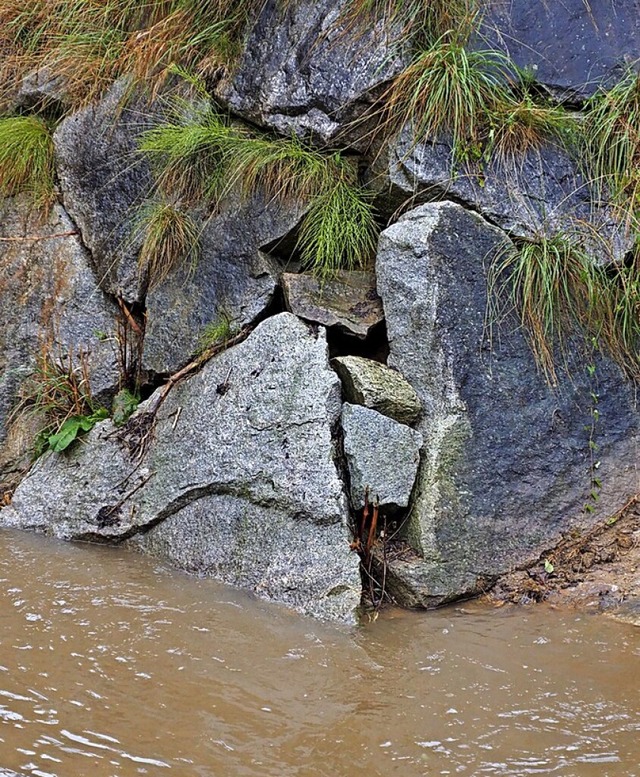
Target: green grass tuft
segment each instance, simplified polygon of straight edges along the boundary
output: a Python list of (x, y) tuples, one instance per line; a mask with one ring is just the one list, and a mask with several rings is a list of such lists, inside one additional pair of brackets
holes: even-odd
[(196, 355), (201, 356), (211, 349), (225, 344), (233, 335), (232, 322), (230, 317), (226, 312), (221, 312), (216, 319), (205, 327), (199, 338)]
[(597, 94), (588, 105), (585, 127), (586, 154), (592, 178), (599, 192), (607, 191), (630, 213), (640, 207), (640, 74), (630, 68), (622, 79), (608, 91)]
[(136, 227), (136, 234), (142, 236), (142, 244), (138, 258), (140, 270), (148, 274), (149, 288), (154, 288), (167, 278), (176, 267), (188, 263), (193, 267), (197, 261), (198, 253), (199, 232), (197, 226), (189, 215), (178, 208), (174, 203), (166, 201), (158, 201), (143, 207), (138, 216)]
[(54, 150), (51, 130), (47, 123), (34, 116), (16, 116), (0, 119), (0, 197), (13, 196), (24, 192), (29, 197), (34, 206), (46, 208), (52, 204), (55, 198)]

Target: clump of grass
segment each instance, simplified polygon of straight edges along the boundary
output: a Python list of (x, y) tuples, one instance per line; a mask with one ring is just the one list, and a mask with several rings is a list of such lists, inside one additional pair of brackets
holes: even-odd
[(320, 275), (326, 277), (342, 266), (358, 266), (368, 259), (378, 233), (370, 198), (357, 181), (357, 167), (339, 152), (321, 153), (294, 137), (279, 138), (234, 124), (213, 109), (210, 100), (203, 100), (201, 107), (194, 110), (193, 104), (173, 101), (169, 107), (168, 121), (142, 134), (139, 147), (151, 159), (160, 189), (186, 201), (205, 201), (214, 208), (226, 197), (239, 193), (246, 199), (258, 191), (268, 198), (297, 203), (309, 207), (301, 229), (299, 245), (304, 261)]
[(548, 100), (541, 100), (534, 92), (535, 84), (527, 74), (520, 71), (506, 98), (496, 104), (489, 117), (489, 143), (491, 152), (496, 153), (499, 159), (515, 161), (516, 157), (525, 154), (531, 150), (539, 150), (545, 141), (550, 141), (567, 148), (572, 148), (576, 145), (581, 129), (578, 118), (563, 107)]
[(630, 210), (639, 206), (640, 198), (640, 73), (630, 68), (621, 80), (610, 89), (599, 93), (589, 103), (585, 125), (585, 138), (587, 154), (593, 180), (600, 191), (606, 190)]
[(569, 340), (581, 332), (585, 343), (605, 349), (634, 381), (640, 378), (639, 346), (640, 342), (640, 263), (637, 256), (632, 266), (615, 268), (595, 265), (591, 254), (567, 235), (558, 234), (551, 237), (541, 237), (536, 240), (513, 243), (494, 260), (489, 274), (492, 320), (503, 318), (506, 309), (516, 309), (522, 326), (528, 337), (536, 361), (549, 383), (553, 385), (557, 383), (556, 367), (559, 360), (567, 364), (567, 349)]
[(363, 265), (364, 261), (375, 252), (377, 240), (377, 229), (370, 197), (363, 188), (342, 179), (313, 199), (300, 230), (298, 244), (303, 264), (308, 267), (323, 281), (331, 277), (340, 269), (354, 269)]
[(63, 79), (69, 107), (76, 108), (96, 98), (114, 79), (127, 74), (154, 92), (165, 81), (174, 63), (206, 73), (230, 65), (239, 48), (244, 31), (255, 17), (262, 0), (245, 0), (241, 5), (228, 0), (147, 0), (141, 3), (132, 0), (0, 0), (0, 103), (8, 100), (26, 74), (43, 67), (48, 67)]
[(223, 345), (233, 336), (232, 321), (230, 317), (226, 312), (221, 312), (214, 321), (206, 325), (199, 338), (196, 350), (196, 355), (200, 356), (216, 346)]
[(16, 116), (0, 119), (0, 197), (13, 196), (25, 192), (35, 206), (47, 208), (51, 205), (55, 197), (54, 151), (51, 130), (47, 123), (35, 116)]
[(452, 143), (454, 162), (479, 157), (488, 117), (510, 98), (506, 86), (508, 78), (508, 60), (497, 51), (468, 51), (460, 42), (441, 39), (416, 55), (412, 62), (394, 79), (383, 98), (382, 127), (385, 134), (396, 134), (408, 124), (416, 142), (443, 134), (448, 135)]
[(175, 268), (188, 262), (193, 267), (198, 257), (199, 231), (192, 218), (171, 201), (157, 201), (143, 207), (138, 216), (136, 231), (142, 238), (142, 244), (138, 257), (140, 271), (148, 275), (150, 289), (154, 288), (164, 281)]

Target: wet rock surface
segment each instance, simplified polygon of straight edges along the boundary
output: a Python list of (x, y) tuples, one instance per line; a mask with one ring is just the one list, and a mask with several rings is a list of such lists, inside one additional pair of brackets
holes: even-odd
[(275, 201), (266, 202), (257, 195), (251, 201), (234, 203), (219, 214), (200, 220), (200, 236), (197, 256), (178, 267), (160, 284), (149, 291), (146, 297), (146, 325), (142, 363), (145, 370), (157, 373), (169, 373), (186, 364), (197, 348), (207, 325), (226, 320), (233, 333), (255, 320), (270, 305), (277, 286), (277, 271), (272, 260), (259, 248), (281, 237), (291, 230), (300, 218), (302, 208), (281, 206)]
[(28, 415), (14, 413), (27, 379), (32, 373), (39, 358), (47, 357), (55, 363), (72, 364), (78, 371), (86, 364), (92, 394), (99, 398), (117, 390), (119, 376), (116, 337), (118, 310), (112, 301), (98, 288), (87, 251), (83, 248), (73, 224), (61, 206), (54, 206), (48, 218), (42, 221), (37, 214), (30, 213), (27, 203), (19, 198), (0, 201), (0, 485), (14, 468), (22, 466), (38, 426)]
[[(287, 313), (263, 322), (247, 340), (210, 361), (200, 373), (178, 385), (158, 408), (156, 421), (149, 415), (159, 396), (150, 398), (120, 431), (107, 421), (95, 429), (67, 455), (44, 457), (15, 492), (11, 505), (0, 512), (2, 525), (34, 529), (68, 539), (119, 540), (152, 530), (148, 539), (138, 539), (139, 545), (193, 569), (210, 572), (316, 615), (349, 620), (359, 599), (358, 558), (349, 552), (346, 500), (336, 467), (332, 430), (340, 414), (340, 380), (329, 367), (325, 337)], [(213, 543), (228, 538), (234, 532), (234, 551), (206, 548), (205, 536)], [(187, 545), (169, 550), (172, 536), (194, 535)], [(248, 569), (259, 557), (260, 563), (250, 575)]]
[(376, 292), (375, 276), (372, 272), (360, 271), (339, 271), (336, 276), (323, 282), (309, 273), (283, 273), (282, 282), (287, 308), (293, 313), (303, 319), (338, 329), (364, 339), (375, 326), (381, 323), (384, 317), (381, 301)]
[(410, 424), (416, 421), (421, 411), (420, 399), (413, 388), (399, 372), (373, 360), (355, 356), (346, 356), (333, 358), (332, 365), (342, 380), (345, 397), (350, 403), (364, 406), (405, 424)]
[(342, 425), (344, 433), (344, 451), (349, 472), (352, 505), (357, 511), (365, 505), (365, 492), (370, 503), (379, 503), (381, 509), (397, 510), (408, 506), (415, 480), (419, 462), (422, 437), (418, 432), (375, 411), (361, 406), (344, 403), (342, 413)]
[(353, 22), (345, 20), (349, 5), (348, 0), (311, 2), (307, 0), (282, 5), (272, 0), (264, 4), (261, 15), (248, 40), (243, 57), (231, 83), (219, 88), (219, 95), (233, 112), (286, 135), (293, 133), (323, 142), (331, 140), (372, 101), (371, 91), (383, 84), (402, 67), (390, 44), (389, 32), (382, 23), (372, 25), (366, 23), (356, 29)]
[(537, 79), (558, 98), (579, 101), (595, 93), (600, 85), (608, 86), (619, 79), (625, 67), (637, 60), (640, 55), (640, 3), (636, 0), (605, 0), (601, 2), (586, 2), (582, 0), (566, 0), (556, 3), (532, 3), (525, 0), (491, 0), (486, 5), (485, 21), (481, 33), (480, 48), (496, 48), (504, 50), (519, 67), (531, 70)]
[(499, 341), (486, 340), (487, 283), (485, 274), (488, 258), (505, 244), (504, 234), (456, 204), (444, 202), (419, 207), (382, 233), (377, 263), (378, 288), (384, 303), (390, 346), (389, 362), (410, 381), (422, 401), (424, 413), (418, 428), (424, 439), (421, 465), (406, 537), (422, 561), (398, 561), (392, 570), (408, 594), (405, 604), (429, 606), (484, 589), (494, 578), (509, 568), (535, 558), (572, 526), (594, 524), (623, 505), (637, 490), (637, 447), (640, 429), (631, 389), (613, 365), (602, 358), (595, 367), (602, 423), (594, 433), (598, 447), (600, 491), (598, 502), (591, 504), (590, 435), (588, 429), (594, 387), (588, 380), (577, 348), (573, 373), (552, 390), (538, 373), (523, 335), (515, 328), (504, 328)]
[(65, 207), (81, 231), (83, 242), (91, 252), (101, 288), (130, 302), (140, 299), (144, 289), (144, 279), (140, 277), (136, 260), (140, 244), (133, 237), (132, 225), (152, 186), (151, 173), (147, 162), (137, 150), (137, 138), (152, 122), (152, 109), (143, 99), (131, 99), (127, 92), (128, 84), (122, 81), (114, 85), (102, 101), (73, 114), (60, 124), (54, 135), (57, 169)]
[(617, 219), (612, 208), (594, 201), (591, 187), (566, 151), (550, 143), (529, 151), (515, 160), (501, 160), (494, 156), (488, 164), (471, 165), (458, 169), (452, 168), (450, 144), (444, 140), (416, 144), (406, 130), (390, 153), (388, 170), (391, 200), (397, 206), (415, 199), (451, 199), (481, 214), (485, 219), (507, 231), (510, 235), (527, 239), (565, 235), (586, 246), (597, 261), (621, 261), (632, 246), (633, 237), (625, 224)]

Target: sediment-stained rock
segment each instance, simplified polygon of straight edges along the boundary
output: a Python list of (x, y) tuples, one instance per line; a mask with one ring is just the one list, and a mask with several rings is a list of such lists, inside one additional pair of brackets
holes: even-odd
[[(349, 550), (346, 499), (336, 466), (332, 428), (338, 421), (340, 410), (340, 382), (329, 366), (324, 333), (312, 333), (307, 326), (288, 313), (265, 320), (248, 339), (210, 361), (201, 372), (176, 386), (160, 406), (154, 423), (150, 413), (159, 396), (155, 395), (118, 431), (107, 420), (66, 455), (49, 455), (39, 462), (17, 490), (11, 505), (0, 512), (0, 524), (44, 531), (59, 537), (114, 541), (149, 533), (134, 540), (137, 545), (190, 568), (236, 583), (315, 615), (349, 621), (359, 600), (358, 560)], [(233, 536), (233, 546), (224, 550), (216, 546)], [(149, 446), (139, 459), (141, 440)]]

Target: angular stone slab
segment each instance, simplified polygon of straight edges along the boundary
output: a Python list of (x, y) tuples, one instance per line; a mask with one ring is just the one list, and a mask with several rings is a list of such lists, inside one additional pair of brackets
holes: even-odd
[(542, 236), (567, 235), (584, 244), (598, 261), (621, 261), (632, 247), (633, 238), (626, 225), (618, 220), (612, 208), (594, 198), (590, 186), (566, 152), (553, 144), (545, 144), (538, 150), (531, 150), (514, 160), (501, 162), (494, 157), (488, 164), (456, 169), (451, 166), (451, 146), (445, 139), (416, 144), (406, 129), (390, 152), (388, 163), (389, 194), (393, 208), (410, 199), (451, 199), (464, 204), (513, 236), (532, 239)]
[[(120, 431), (108, 421), (99, 425), (65, 455), (49, 455), (40, 460), (14, 494), (12, 504), (0, 511), (0, 524), (43, 531), (65, 539), (120, 541), (153, 529), (148, 548), (195, 569), (219, 575), (306, 612), (349, 621), (359, 600), (359, 561), (349, 550), (346, 500), (336, 466), (332, 430), (340, 415), (340, 383), (329, 364), (324, 332), (315, 333), (293, 315), (286, 313), (265, 320), (246, 340), (209, 361), (199, 373), (177, 385), (160, 406), (154, 426), (149, 411), (159, 399), (154, 394)], [(227, 557), (214, 544), (234, 531), (234, 552)], [(146, 454), (139, 460), (140, 440), (147, 440)], [(185, 546), (173, 545), (173, 536), (184, 536)], [(248, 571), (259, 555), (261, 564), (253, 573)], [(283, 566), (292, 562), (287, 583)], [(207, 535), (212, 547), (202, 546)], [(273, 530), (270, 545), (264, 538)]]
[(378, 500), (381, 508), (394, 510), (407, 507), (415, 481), (419, 462), (422, 437), (418, 432), (375, 411), (361, 406), (344, 403), (342, 413), (342, 425), (344, 433), (344, 449), (350, 476), (352, 507), (357, 510), (365, 505), (365, 490), (368, 490), (370, 503)]
[[(506, 239), (502, 232), (456, 204), (443, 202), (418, 207), (382, 234), (377, 262), (378, 288), (384, 303), (390, 346), (389, 364), (397, 368), (415, 388), (425, 408), (419, 426), (424, 442), (407, 537), (422, 559), (392, 564), (390, 585), (408, 606), (431, 606), (485, 589), (498, 574), (537, 558), (573, 526), (587, 528), (617, 512), (637, 491), (640, 420), (632, 390), (615, 365), (603, 358), (595, 360), (595, 383), (586, 369), (592, 358), (581, 355), (577, 342), (569, 354), (570, 379), (560, 374), (557, 388), (547, 386), (535, 365), (527, 341), (515, 321), (505, 323), (492, 343), (487, 338), (487, 266)], [(591, 441), (598, 446), (599, 501), (592, 502)], [(597, 428), (591, 433), (592, 391), (599, 395)]]
[(206, 326), (222, 319), (227, 319), (233, 332), (254, 321), (270, 304), (278, 284), (277, 271), (268, 256), (260, 251), (261, 247), (287, 234), (298, 222), (303, 212), (301, 208), (280, 205), (275, 201), (266, 202), (257, 195), (246, 203), (230, 202), (221, 213), (200, 223), (199, 255), (195, 263), (176, 268), (160, 285), (149, 290), (146, 299), (147, 321), (142, 361), (143, 369), (162, 374), (174, 372), (189, 361), (196, 350)]
[(416, 421), (421, 411), (420, 399), (414, 389), (399, 372), (373, 360), (355, 356), (334, 357), (332, 364), (342, 381), (345, 398), (352, 404), (359, 404), (377, 411), (401, 423), (410, 424)]
[(62, 207), (55, 204), (46, 220), (31, 211), (27, 202), (18, 198), (0, 201), (0, 486), (11, 470), (21, 467), (38, 427), (38, 419), (12, 414), (25, 381), (33, 371), (39, 354), (44, 349), (56, 361), (66, 360), (71, 354), (74, 367), (81, 368), (81, 354), (87, 365), (92, 393), (99, 398), (117, 390), (119, 375), (116, 340), (118, 313), (116, 305), (98, 288), (87, 251), (83, 248), (75, 227)]
[(335, 326), (341, 330), (362, 338), (366, 337), (374, 326), (380, 323), (384, 317), (381, 301), (376, 292), (374, 273), (365, 271), (339, 271), (334, 278), (329, 279), (322, 283), (319, 279), (308, 273), (283, 273), (282, 282), (287, 308), (293, 313), (301, 318), (331, 327)]

